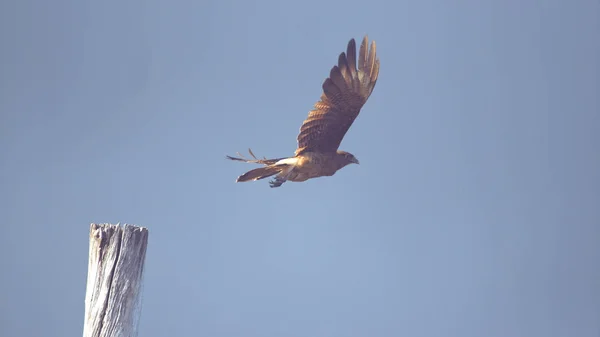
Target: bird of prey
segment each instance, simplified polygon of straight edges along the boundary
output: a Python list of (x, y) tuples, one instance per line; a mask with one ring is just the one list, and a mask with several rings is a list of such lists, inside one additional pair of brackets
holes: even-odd
[(270, 181), (270, 187), (280, 187), (285, 181), (302, 182), (312, 178), (334, 175), (337, 171), (349, 164), (359, 164), (358, 160), (351, 153), (339, 150), (340, 143), (374, 89), (378, 76), (380, 63), (376, 55), (376, 45), (373, 40), (369, 49), (368, 37), (365, 36), (361, 44), (357, 60), (355, 39), (351, 39), (348, 44), (346, 53), (342, 52), (339, 56), (337, 65), (332, 68), (329, 76), (322, 85), (323, 93), (303, 124), (297, 137), (298, 146), (293, 157), (272, 159), (259, 159), (249, 150), (252, 159), (246, 158), (238, 153), (239, 157), (226, 156), (228, 159), (263, 165), (264, 166), (247, 172), (237, 178), (237, 182), (255, 181), (275, 175), (274, 179)]

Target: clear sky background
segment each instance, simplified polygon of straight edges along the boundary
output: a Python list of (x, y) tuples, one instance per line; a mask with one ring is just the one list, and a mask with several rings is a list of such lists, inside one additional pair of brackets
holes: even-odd
[[(139, 336), (281, 337), (327, 336), (596, 337), (600, 334), (600, 7), (598, 0), (346, 1), (156, 1), (45, 1), (19, 0), (0, 3), (0, 174), (0, 265), (0, 336), (76, 336), (82, 333), (90, 222), (133, 223), (150, 230)], [(259, 156), (280, 157), (294, 154), (299, 126), (321, 94), (321, 85), (350, 38), (360, 39), (366, 34), (377, 42), (382, 71), (375, 90), (341, 145), (361, 161), (332, 176), (270, 189), (266, 181), (236, 184), (234, 178), (254, 166), (225, 160), (224, 155), (252, 148)]]

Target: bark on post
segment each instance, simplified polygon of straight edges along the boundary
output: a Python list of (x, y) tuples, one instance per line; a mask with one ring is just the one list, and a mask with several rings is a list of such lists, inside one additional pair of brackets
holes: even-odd
[(147, 246), (148, 232), (146, 228), (128, 225), (123, 226), (106, 224), (91, 224), (90, 233), (89, 260), (85, 304), (85, 310), (84, 337), (101, 337), (116, 336), (130, 337), (137, 336), (137, 331), (141, 310), (141, 293), (143, 277), (143, 270)]

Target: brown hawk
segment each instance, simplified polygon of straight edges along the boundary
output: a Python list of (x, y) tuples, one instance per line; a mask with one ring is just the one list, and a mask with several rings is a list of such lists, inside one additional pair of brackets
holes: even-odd
[(236, 157), (227, 156), (228, 159), (265, 165), (245, 173), (237, 178), (237, 182), (253, 181), (276, 175), (270, 183), (270, 187), (279, 187), (286, 181), (301, 182), (313, 178), (324, 176), (333, 176), (335, 172), (349, 164), (359, 162), (352, 154), (338, 149), (343, 138), (371, 94), (375, 86), (378, 76), (380, 63), (376, 55), (376, 45), (373, 40), (369, 49), (368, 39), (365, 35), (360, 47), (357, 70), (356, 46), (354, 38), (349, 41), (346, 53), (341, 53), (338, 59), (338, 65), (331, 69), (329, 78), (325, 80), (322, 86), (323, 94), (301, 126), (297, 139), (298, 147), (293, 157), (272, 159), (259, 159), (249, 150), (252, 159), (247, 159), (242, 156)]

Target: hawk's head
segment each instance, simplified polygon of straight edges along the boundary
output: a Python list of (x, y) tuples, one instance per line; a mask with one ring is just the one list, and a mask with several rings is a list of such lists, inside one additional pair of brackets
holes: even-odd
[(341, 165), (341, 167), (340, 168), (345, 166), (349, 164), (359, 164), (358, 158), (357, 160), (354, 155), (345, 151), (339, 151), (338, 149), (337, 153), (337, 157)]

